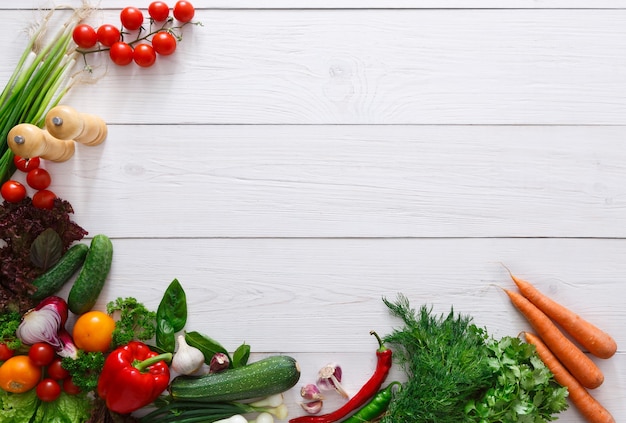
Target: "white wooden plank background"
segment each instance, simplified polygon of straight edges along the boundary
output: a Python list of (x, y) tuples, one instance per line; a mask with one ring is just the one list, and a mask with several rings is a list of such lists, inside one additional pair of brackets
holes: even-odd
[[(626, 110), (626, 10), (624, 1), (387, 1), (196, 1), (202, 27), (187, 28), (178, 52), (149, 69), (107, 67), (102, 60), (97, 84), (78, 86), (65, 101), (83, 112), (98, 114), (109, 123), (109, 138), (101, 147), (78, 147), (76, 156), (66, 163), (46, 163), (53, 176), (52, 189), (75, 206), (75, 220), (92, 234), (105, 233), (113, 238), (115, 253), (111, 276), (97, 307), (118, 296), (136, 296), (155, 308), (167, 283), (178, 277), (188, 292), (192, 312), (188, 328), (205, 332), (231, 348), (248, 341), (257, 357), (276, 352), (292, 354), (302, 362), (304, 382), (313, 381), (316, 370), (329, 361), (339, 361), (345, 368), (347, 388), (354, 392), (372, 373), (375, 344), (368, 330), (384, 333), (399, 323), (386, 313), (380, 297), (407, 293), (416, 307), (425, 302), (445, 313), (452, 305), (498, 336), (515, 335), (527, 327), (497, 286), (512, 286), (502, 263), (614, 335), (620, 348), (614, 359), (597, 361), (606, 374), (606, 384), (593, 392), (620, 422), (626, 415), (622, 392), (626, 392), (626, 318), (622, 299), (626, 293), (626, 159), (624, 118)], [(4, 60), (0, 61), (0, 81), (7, 80), (24, 45), (23, 29), (40, 13), (31, 9), (51, 4), (34, 0), (18, 5), (0, 2)], [(90, 19), (95, 25), (116, 20), (122, 0), (110, 0)], [(287, 394), (292, 416), (299, 413), (297, 389)], [(584, 421), (573, 409), (563, 414), (560, 421), (577, 423)]]

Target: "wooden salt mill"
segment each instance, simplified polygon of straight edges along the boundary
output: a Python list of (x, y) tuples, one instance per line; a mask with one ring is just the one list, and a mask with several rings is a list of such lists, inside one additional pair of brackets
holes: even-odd
[(90, 114), (77, 112), (75, 109), (65, 105), (60, 105), (50, 109), (46, 116), (45, 123), (46, 130), (56, 138), (66, 140), (72, 139), (84, 145), (91, 146), (97, 145), (104, 141), (107, 135), (107, 127), (104, 121), (97, 116)]
[(75, 143), (72, 139), (66, 140), (58, 139), (53, 136), (47, 131), (31, 124), (25, 123), (14, 126), (9, 132), (7, 138), (8, 145), (15, 155), (25, 158), (30, 158), (39, 157), (43, 159), (58, 162), (65, 161), (72, 157), (75, 151)]

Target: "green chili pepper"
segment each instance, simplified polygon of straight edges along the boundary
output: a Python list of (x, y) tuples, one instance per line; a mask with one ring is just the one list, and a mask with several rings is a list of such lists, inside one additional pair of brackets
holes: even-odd
[(354, 414), (350, 417), (342, 421), (342, 423), (358, 423), (369, 422), (379, 417), (384, 414), (392, 400), (395, 386), (400, 386), (401, 382), (394, 381), (385, 388), (378, 391), (372, 398), (372, 399)]

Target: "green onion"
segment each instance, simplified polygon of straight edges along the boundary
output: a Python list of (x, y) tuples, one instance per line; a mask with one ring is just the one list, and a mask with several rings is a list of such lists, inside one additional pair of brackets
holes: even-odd
[(51, 39), (42, 44), (47, 34), (48, 27), (55, 10), (51, 9), (37, 26), (5, 87), (0, 95), (0, 185), (8, 180), (15, 170), (12, 153), (7, 143), (7, 135), (14, 126), (23, 123), (29, 123), (43, 128), (46, 113), (52, 108), (56, 106), (73, 85), (75, 79), (71, 74), (76, 62), (77, 53), (72, 38), (72, 32), (76, 24), (88, 16), (92, 9), (86, 6), (74, 10), (70, 17)]

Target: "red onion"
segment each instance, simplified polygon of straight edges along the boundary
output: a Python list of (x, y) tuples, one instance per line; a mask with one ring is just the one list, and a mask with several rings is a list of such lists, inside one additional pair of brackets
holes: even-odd
[(68, 331), (64, 328), (61, 328), (58, 335), (61, 342), (60, 348), (56, 348), (57, 354), (62, 357), (70, 357), (76, 359), (78, 355), (78, 348), (76, 347), (72, 338)]
[(63, 348), (63, 342), (59, 337), (59, 331), (63, 329), (68, 317), (68, 306), (64, 299), (56, 296), (50, 296), (41, 301), (36, 307), (30, 310), (24, 315), (16, 333), (18, 337), (24, 344), (29, 345), (39, 342), (44, 342), (49, 344), (58, 350)]

